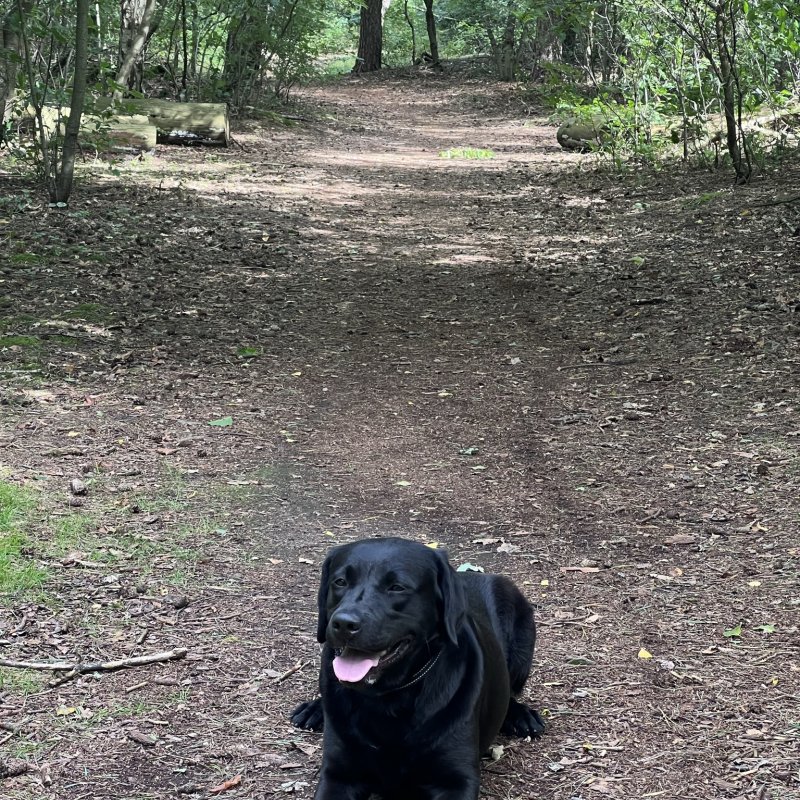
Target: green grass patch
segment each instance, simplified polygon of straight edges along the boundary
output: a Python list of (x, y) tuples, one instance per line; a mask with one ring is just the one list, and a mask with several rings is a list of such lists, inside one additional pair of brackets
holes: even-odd
[(13, 669), (0, 667), (0, 691), (8, 692), (11, 694), (25, 696), (41, 691), (45, 683), (45, 678), (43, 674), (37, 671), (24, 669)]
[(704, 193), (688, 199), (682, 204), (687, 208), (696, 208), (710, 203), (724, 195), (723, 191), (715, 191), (713, 192)]
[[(4, 314), (0, 320), (0, 333), (6, 332), (11, 330), (29, 327), (36, 319), (30, 315), (19, 315), (13, 316)], [(2, 308), (11, 307), (5, 305), (5, 300), (10, 298), (3, 297), (3, 301)]]
[(45, 747), (45, 743), (29, 740), (16, 741), (11, 747), (11, 757), (23, 760), (32, 760), (40, 753), (44, 751)]
[(57, 559), (61, 559), (69, 553), (77, 551), (85, 553), (88, 560), (97, 562), (116, 561), (114, 557), (109, 554), (102, 539), (97, 532), (99, 525), (98, 521), (91, 515), (84, 513), (74, 513), (63, 517), (51, 518), (52, 535), (47, 550), (48, 555)]
[(439, 152), (439, 157), (447, 159), (467, 159), (480, 160), (491, 159), (495, 157), (495, 153), (490, 149), (467, 147), (452, 148)]
[(23, 529), (30, 513), (36, 506), (35, 498), (31, 492), (9, 483), (0, 481), (0, 596), (8, 596), (39, 587), (46, 579), (46, 572), (37, 566), (23, 551), (29, 545), (29, 541)]
[(99, 324), (108, 321), (113, 315), (113, 311), (107, 307), (97, 303), (83, 303), (65, 312), (62, 316), (67, 319), (78, 319), (90, 323), (95, 323)]
[(21, 348), (32, 348), (36, 349), (41, 348), (42, 342), (38, 337), (22, 335), (6, 335), (0, 337), (0, 348), (20, 347)]
[(261, 355), (261, 348), (253, 346), (243, 346), (237, 349), (237, 354), (240, 358), (247, 359), (255, 358)]
[(37, 263), (41, 260), (41, 256), (31, 253), (18, 253), (11, 255), (10, 260), (12, 264), (33, 264)]

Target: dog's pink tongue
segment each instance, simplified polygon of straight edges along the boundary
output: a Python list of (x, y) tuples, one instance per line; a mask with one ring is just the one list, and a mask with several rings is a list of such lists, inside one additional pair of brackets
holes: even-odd
[(333, 661), (333, 668), (336, 676), (340, 681), (349, 682), (359, 682), (364, 678), (371, 668), (375, 667), (379, 662), (379, 655), (371, 656), (364, 654), (347, 653), (346, 651), (340, 655), (335, 657)]

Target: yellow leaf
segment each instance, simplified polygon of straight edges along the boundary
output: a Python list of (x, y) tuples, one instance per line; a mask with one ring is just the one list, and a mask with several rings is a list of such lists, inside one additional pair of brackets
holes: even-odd
[(302, 375), (302, 371), (296, 371), (292, 373), (293, 378), (294, 377), (298, 377)]
[(66, 434), (67, 436), (68, 437), (73, 438), (79, 436), (79, 433), (75, 431), (70, 431)]
[(63, 705), (58, 708), (56, 712), (57, 716), (63, 716), (70, 715), (76, 713), (77, 709), (74, 707), (68, 707)]
[(773, 677), (770, 682), (772, 686), (776, 686), (779, 684), (779, 680), (777, 677)]
[(641, 648), (637, 656), (641, 659), (650, 659), (653, 657), (651, 653), (647, 650), (645, 648)]
[(432, 548), (432, 549), (436, 549), (439, 547), (439, 543), (434, 541), (435, 542), (432, 542), (426, 543), (426, 546)]
[(752, 580), (748, 582), (748, 586), (753, 588), (761, 586), (761, 581), (757, 580)]
[(541, 586), (546, 587), (550, 585), (549, 580), (547, 579), (543, 579), (540, 583)]

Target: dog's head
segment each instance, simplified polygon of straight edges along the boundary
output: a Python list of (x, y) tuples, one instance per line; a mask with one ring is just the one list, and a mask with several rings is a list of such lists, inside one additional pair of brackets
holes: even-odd
[(332, 549), (324, 562), (318, 598), (319, 612), (317, 638), (334, 650), (333, 670), (340, 681), (352, 686), (375, 684), (386, 672), (401, 681), (419, 661), (419, 653), (431, 652), (432, 642), (438, 636), (455, 643), (466, 614), (463, 591), (445, 551), (399, 538), (386, 538), (360, 541)]

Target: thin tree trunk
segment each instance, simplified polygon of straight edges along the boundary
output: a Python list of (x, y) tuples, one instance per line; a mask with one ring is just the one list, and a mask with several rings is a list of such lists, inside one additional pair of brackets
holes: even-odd
[(90, 0), (76, 0), (75, 64), (69, 118), (66, 125), (60, 169), (55, 177), (55, 191), (51, 198), (52, 202), (67, 203), (72, 189), (75, 159), (77, 151), (81, 119), (87, 88), (88, 52), (88, 24)]
[(729, 14), (728, 2), (721, 2), (715, 10), (716, 37), (723, 97), (723, 111), (726, 123), (726, 142), (736, 175), (737, 183), (745, 183), (749, 181), (751, 172), (750, 165), (743, 157), (739, 139), (740, 127), (737, 120), (736, 79), (732, 53), (728, 46), (728, 35), (735, 36), (733, 12)]
[(411, 63), (415, 64), (417, 60), (416, 49), (416, 43), (415, 28), (408, 9), (408, 0), (404, 0), (404, 16), (411, 30), (412, 48), (412, 54)]
[[(127, 86), (134, 67), (145, 45), (149, 38), (157, 7), (157, 0), (145, 0), (145, 4), (139, 24), (133, 36), (129, 39), (122, 55), (115, 81), (120, 87)], [(117, 89), (114, 93), (114, 98), (119, 99), (122, 95), (122, 89)]]
[(361, 7), (359, 44), (356, 62), (352, 70), (356, 73), (380, 70), (382, 64), (382, 25), (381, 20), (382, 0), (367, 0), (367, 4)]
[(430, 53), (433, 66), (437, 68), (441, 69), (439, 57), (438, 43), (435, 16), (433, 12), (433, 0), (424, 0), (426, 11), (426, 25), (429, 41)]
[(188, 77), (189, 62), (188, 41), (188, 23), (186, 7), (186, 0), (181, 0), (182, 47), (182, 53), (183, 59), (182, 70), (180, 99), (184, 102), (188, 99), (187, 95)]

